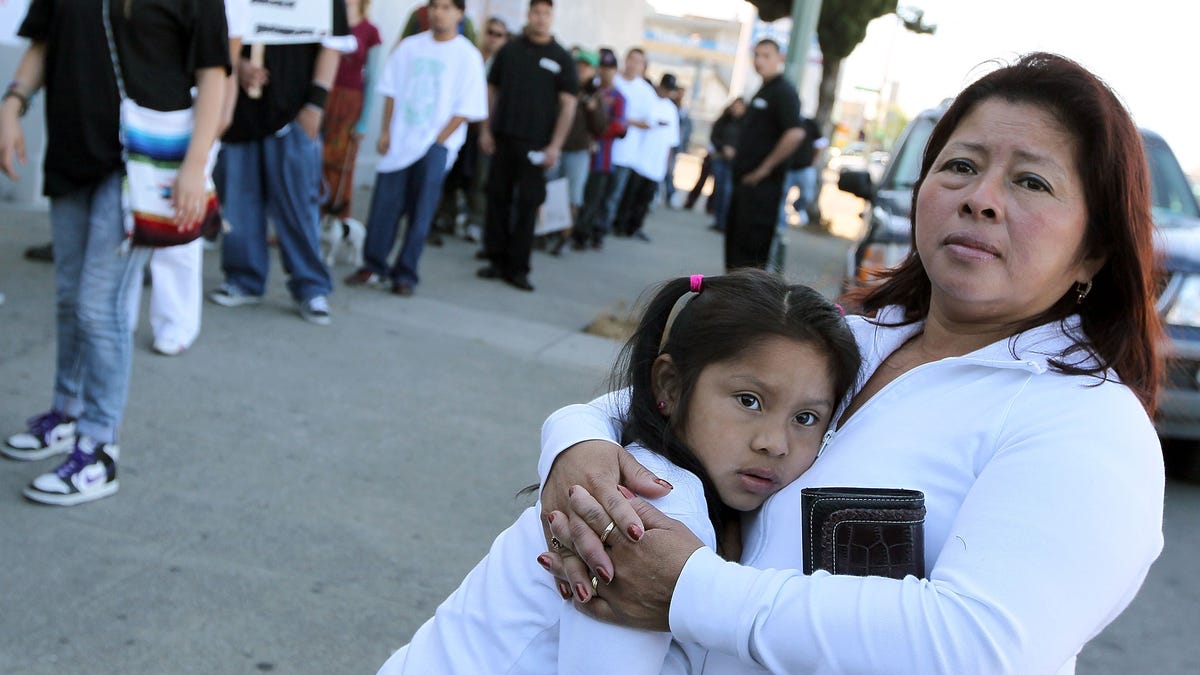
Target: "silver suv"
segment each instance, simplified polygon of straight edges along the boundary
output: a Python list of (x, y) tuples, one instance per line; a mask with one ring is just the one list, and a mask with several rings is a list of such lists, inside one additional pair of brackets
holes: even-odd
[[(1169, 341), (1167, 352), (1167, 376), (1156, 423), (1160, 435), (1165, 441), (1167, 466), (1174, 474), (1200, 480), (1200, 293), (1200, 207), (1186, 177), (1171, 149), (1158, 134), (1141, 130), (1151, 176), (1153, 213), (1157, 229), (1156, 243), (1163, 262), (1164, 275), (1157, 307), (1165, 322)], [(869, 283), (872, 271), (894, 266), (906, 257), (911, 246), (911, 218), (912, 190), (919, 174), (922, 155), (933, 129), (947, 107), (943, 106), (922, 112), (904, 129), (891, 154), (891, 159), (876, 186), (867, 171), (845, 170), (839, 175), (838, 187), (867, 201), (864, 217), (865, 231), (857, 246), (848, 253), (845, 289)]]

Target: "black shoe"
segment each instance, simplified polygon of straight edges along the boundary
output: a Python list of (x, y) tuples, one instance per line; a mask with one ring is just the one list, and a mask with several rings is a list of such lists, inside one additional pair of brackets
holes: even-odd
[(492, 265), (488, 265), (488, 266), (478, 269), (476, 273), (477, 277), (485, 279), (500, 279), (505, 277), (501, 270)]
[(441, 247), (444, 243), (441, 235), (432, 229), (427, 236), (426, 244), (435, 247)]
[(490, 257), (488, 253), (484, 250), (478, 250), (474, 255), (475, 260), (488, 260)]
[(414, 295), (414, 288), (411, 284), (404, 282), (394, 282), (391, 288), (392, 294), (404, 297), (408, 297)]
[(564, 249), (568, 242), (568, 238), (564, 236), (560, 236), (549, 252), (553, 256), (557, 257), (561, 256)]
[(522, 274), (506, 277), (505, 280), (509, 285), (524, 291), (531, 292), (535, 290), (533, 285), (529, 281), (527, 275)]
[(29, 260), (41, 262), (54, 262), (53, 247), (53, 243), (49, 243), (39, 246), (31, 246), (25, 249), (24, 253), (24, 257)]
[(642, 231), (640, 230), (631, 233), (630, 237), (646, 243), (651, 243), (652, 239)]

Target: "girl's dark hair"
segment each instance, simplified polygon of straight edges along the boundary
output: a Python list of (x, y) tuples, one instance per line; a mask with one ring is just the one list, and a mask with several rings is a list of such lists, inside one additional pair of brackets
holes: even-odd
[[(1107, 261), (1093, 279), (1091, 294), (1080, 304), (1073, 289), (1046, 311), (1015, 327), (1013, 334), (1079, 313), (1086, 340), (1079, 339), (1049, 362), (1054, 371), (1103, 377), (1109, 367), (1137, 396), (1149, 414), (1154, 415), (1163, 371), (1158, 351), (1164, 333), (1155, 308), (1157, 273), (1154, 251), (1149, 175), (1140, 134), (1126, 109), (1103, 81), (1074, 61), (1058, 55), (1038, 52), (1025, 55), (1012, 65), (995, 70), (967, 87), (953, 102), (934, 129), (924, 153), (920, 174), (913, 190), (913, 241), (918, 226), (916, 200), (934, 161), (964, 118), (983, 102), (996, 99), (1037, 106), (1049, 112), (1076, 141), (1075, 164), (1082, 178), (1088, 217), (1084, 243), (1086, 256), (1107, 256)], [(901, 305), (905, 311), (903, 324), (921, 320), (928, 314), (932, 284), (914, 247), (902, 265), (881, 275), (884, 282), (861, 294), (865, 313), (873, 313), (888, 305)]]
[[(703, 278), (701, 291), (686, 303), (667, 327), (673, 309), (683, 296), (691, 293), (689, 276), (664, 282), (649, 302), (634, 335), (629, 339), (613, 374), (615, 387), (630, 389), (630, 407), (624, 422), (622, 444), (636, 442), (698, 476), (704, 485), (710, 519), (718, 533), (732, 512), (719, 498), (711, 479), (694, 453), (680, 438), (686, 423), (690, 397), (702, 370), (711, 364), (731, 359), (775, 335), (812, 346), (827, 356), (835, 406), (846, 396), (858, 375), (861, 359), (854, 339), (838, 307), (808, 286), (789, 284), (779, 277), (756, 269), (744, 269), (721, 276)], [(659, 412), (652, 382), (652, 366), (659, 355), (670, 354), (679, 381), (679, 397), (669, 418)], [(665, 330), (668, 334), (666, 342), (660, 347)]]

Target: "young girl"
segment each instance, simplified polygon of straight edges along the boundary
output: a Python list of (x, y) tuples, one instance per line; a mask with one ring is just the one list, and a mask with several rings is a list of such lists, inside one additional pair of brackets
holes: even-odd
[[(861, 358), (838, 308), (809, 287), (793, 285), (759, 270), (745, 270), (714, 278), (680, 277), (664, 284), (650, 303), (614, 375), (627, 390), (631, 404), (622, 429), (623, 442), (639, 461), (675, 487), (668, 496), (654, 502), (657, 507), (685, 524), (726, 559), (738, 561), (741, 551), (741, 516), (754, 513), (767, 497), (797, 478), (815, 459), (832, 415), (857, 375)], [(636, 630), (598, 622), (573, 609), (570, 589), (559, 587), (537, 564), (545, 542), (538, 503), (496, 538), (489, 553), (411, 639), (383, 665), (380, 675), (407, 673), (489, 673), (618, 672), (623, 673), (698, 672), (708, 656), (695, 646), (674, 642), (670, 634)], [(607, 579), (593, 579), (593, 588), (579, 591), (603, 595)]]

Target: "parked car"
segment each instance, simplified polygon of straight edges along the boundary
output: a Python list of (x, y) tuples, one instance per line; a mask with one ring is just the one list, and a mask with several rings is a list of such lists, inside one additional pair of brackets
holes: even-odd
[[(1141, 130), (1150, 173), (1157, 248), (1164, 267), (1157, 307), (1164, 320), (1169, 341), (1166, 351), (1167, 377), (1156, 422), (1160, 437), (1169, 440), (1167, 462), (1174, 473), (1200, 480), (1200, 206), (1178, 161), (1164, 139), (1153, 131)], [(933, 129), (949, 104), (925, 111), (911, 121), (898, 140), (883, 175), (877, 182), (864, 170), (844, 170), (839, 177), (838, 187), (867, 201), (864, 234), (856, 247), (848, 253), (844, 290), (872, 283), (874, 272), (897, 265), (907, 256), (911, 247), (911, 219), (912, 191), (919, 174), (922, 155)]]

